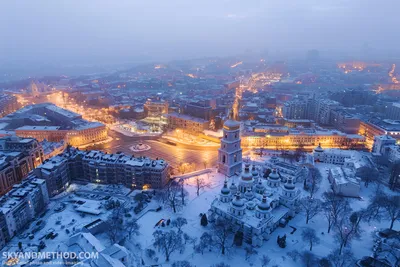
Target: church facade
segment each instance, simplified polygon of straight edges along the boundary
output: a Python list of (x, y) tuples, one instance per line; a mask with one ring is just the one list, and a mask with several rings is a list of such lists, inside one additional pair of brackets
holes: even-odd
[(229, 187), (226, 179), (218, 197), (212, 203), (208, 214), (210, 221), (216, 223), (220, 220), (228, 221), (235, 226), (234, 232), (240, 231), (243, 233), (244, 241), (255, 246), (261, 246), (264, 240), (268, 240), (271, 234), (281, 223), (285, 224), (289, 218), (294, 216), (300, 192), (296, 187), (291, 177), (285, 180), (281, 178), (275, 169), (269, 174), (268, 178), (264, 178), (254, 166), (250, 169), (250, 164), (246, 163), (243, 171), (237, 182), (232, 181)]

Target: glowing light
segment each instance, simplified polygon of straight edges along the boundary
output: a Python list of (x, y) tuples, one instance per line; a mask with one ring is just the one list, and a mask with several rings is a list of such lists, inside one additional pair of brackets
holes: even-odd
[(234, 68), (244, 63), (241, 61), (239, 62), (238, 62), (230, 66), (232, 68)]

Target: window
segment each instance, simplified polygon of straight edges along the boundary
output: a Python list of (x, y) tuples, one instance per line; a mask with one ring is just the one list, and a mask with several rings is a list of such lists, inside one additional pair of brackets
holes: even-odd
[(234, 157), (234, 162), (237, 162), (237, 154), (235, 154)]
[(225, 163), (226, 161), (226, 156), (224, 154), (222, 157), (222, 163)]

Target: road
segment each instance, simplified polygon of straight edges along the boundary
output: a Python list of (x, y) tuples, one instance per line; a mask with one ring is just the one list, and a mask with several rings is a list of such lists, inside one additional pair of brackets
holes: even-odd
[[(119, 151), (130, 155), (134, 153), (135, 157), (142, 156), (147, 156), (153, 158), (161, 158), (169, 162), (173, 167), (177, 166), (181, 163), (196, 163), (196, 170), (204, 169), (203, 160), (208, 162), (208, 167), (216, 166), (218, 152), (216, 148), (206, 148), (203, 150), (193, 150), (166, 144), (155, 140), (145, 140), (146, 137), (142, 138), (132, 137), (128, 137), (116, 132), (109, 130), (109, 136), (113, 137), (113, 141), (106, 143), (87, 147), (88, 150), (94, 149), (97, 150), (101, 150), (110, 153), (115, 153)], [(151, 146), (150, 150), (142, 152), (132, 152), (130, 149), (131, 146), (138, 143), (142, 143)]]

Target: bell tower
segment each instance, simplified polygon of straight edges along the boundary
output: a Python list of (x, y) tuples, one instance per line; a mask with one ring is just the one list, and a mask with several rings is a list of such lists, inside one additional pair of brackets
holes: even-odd
[(223, 129), (223, 136), (221, 140), (221, 145), (218, 151), (218, 171), (226, 176), (230, 177), (242, 171), (242, 154), (240, 134), (240, 123), (233, 119), (233, 111), (231, 110), (229, 118), (224, 124)]

